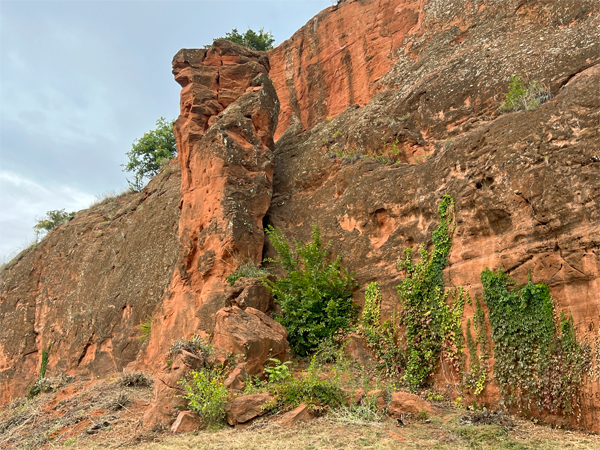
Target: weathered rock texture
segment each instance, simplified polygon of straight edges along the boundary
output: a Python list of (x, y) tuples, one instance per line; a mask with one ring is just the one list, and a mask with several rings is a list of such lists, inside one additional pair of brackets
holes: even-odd
[(181, 86), (181, 113), (174, 126), (182, 173), (179, 259), (167, 294), (163, 299), (161, 311), (154, 317), (147, 361), (158, 361), (175, 339), (187, 336), (199, 330), (212, 331), (217, 311), (226, 306), (224, 277), (234, 271), (241, 262), (261, 262), (264, 237), (262, 219), (269, 206), (272, 193), (273, 166), (272, 161), (273, 135), (276, 126), (279, 107), (276, 93), (268, 76), (268, 58), (265, 52), (254, 52), (225, 40), (217, 40), (210, 49), (182, 50), (173, 58), (173, 71), (176, 80)]
[(139, 194), (126, 194), (104, 200), (87, 210), (81, 211), (68, 223), (60, 226), (35, 246), (27, 250), (0, 273), (0, 403), (25, 394), (27, 386), (36, 380), (40, 366), (42, 350), (52, 343), (47, 375), (53, 375), (60, 371), (81, 376), (104, 376), (119, 371), (136, 358), (142, 345), (139, 324), (153, 313), (170, 281), (177, 257), (178, 194), (180, 181), (178, 164), (174, 161)]
[[(175, 78), (182, 85), (181, 114), (175, 126), (181, 169), (181, 203), (174, 175), (154, 180), (143, 194), (119, 200), (113, 212), (101, 205), (60, 228), (0, 275), (0, 400), (24, 392), (37, 373), (42, 348), (53, 342), (49, 369), (100, 376), (132, 362), (141, 346), (135, 326), (154, 310), (150, 343), (135, 363), (141, 368), (156, 370), (173, 340), (198, 332), (215, 333), (215, 342), (229, 349), (238, 348), (236, 322), (252, 322), (270, 307), (270, 299), (251, 283), (227, 287), (223, 278), (245, 261), (260, 261), (263, 248), (263, 222), (279, 226), (288, 237), (307, 241), (315, 222), (362, 286), (377, 279), (383, 289), (385, 316), (398, 308), (396, 288), (401, 278), (394, 265), (406, 247), (430, 243), (440, 197), (447, 192), (456, 200), (456, 229), (445, 279), (447, 286), (467, 286), (472, 296), (481, 295), (480, 272), (486, 267), (505, 270), (521, 284), (530, 270), (534, 281), (548, 282), (557, 310), (572, 313), (579, 337), (599, 333), (600, 166), (600, 51), (598, 3), (594, 0), (346, 1), (324, 11), (268, 56), (219, 39), (211, 49), (179, 51), (173, 62)], [(549, 87), (553, 98), (535, 110), (500, 115), (498, 108), (513, 74)], [(586, 387), (581, 427), (600, 432), (600, 388), (590, 381)], [(492, 382), (476, 401), (498, 404), (497, 390)], [(453, 379), (439, 374), (437, 387), (452, 388)], [(179, 218), (175, 204), (180, 204), (179, 245), (172, 229)], [(162, 404), (172, 406), (174, 387)], [(360, 289), (354, 296), (360, 304), (365, 294)], [(464, 321), (474, 310), (467, 304)], [(273, 155), (273, 132), (278, 139)], [(165, 409), (162, 420), (173, 415)]]
[[(431, 233), (438, 223), (437, 206), (442, 195), (449, 192), (456, 201), (457, 225), (445, 278), (447, 286), (467, 286), (473, 295), (481, 295), (480, 274), (484, 268), (503, 269), (522, 284), (530, 270), (534, 281), (548, 282), (557, 310), (573, 314), (579, 337), (598, 332), (600, 282), (598, 252), (600, 236), (599, 72), (598, 5), (592, 1), (552, 1), (462, 2), (432, 1), (424, 4), (416, 27), (405, 36), (390, 72), (381, 80), (390, 89), (377, 95), (363, 108), (350, 107), (331, 121), (323, 121), (304, 133), (300, 123), (292, 124), (276, 143), (274, 197), (266, 220), (292, 238), (309, 240), (312, 224), (317, 223), (335, 253), (343, 252), (345, 265), (355, 272), (361, 287), (376, 279), (382, 287), (386, 314), (397, 308), (396, 288), (401, 277), (394, 265), (407, 247), (431, 243)], [(497, 110), (512, 74), (548, 86), (555, 97), (535, 110), (499, 115)], [(588, 382), (581, 426), (600, 431), (600, 403), (597, 383)], [(344, 3), (333, 14), (340, 15), (375, 2)], [(498, 399), (493, 383), (481, 398), (494, 404)], [(399, 163), (383, 164), (374, 159), (379, 155)], [(308, 24), (316, 31), (326, 19)], [(364, 297), (362, 290), (354, 296), (359, 303)], [(392, 1), (397, 6), (417, 3)], [(465, 319), (474, 311), (467, 305)], [(352, 153), (369, 157), (358, 160)], [(335, 153), (350, 155), (342, 160)]]

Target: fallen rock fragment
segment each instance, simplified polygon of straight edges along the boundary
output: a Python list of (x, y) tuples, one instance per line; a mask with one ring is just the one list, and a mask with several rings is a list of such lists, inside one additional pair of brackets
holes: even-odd
[(253, 419), (262, 415), (266, 412), (265, 406), (275, 398), (268, 393), (259, 393), (261, 394), (256, 394), (238, 397), (227, 403), (225, 407), (226, 419), (229, 424), (233, 426), (246, 423)]
[(200, 418), (197, 413), (191, 410), (182, 411), (178, 414), (177, 418), (171, 427), (171, 432), (176, 433), (194, 431), (200, 429), (202, 423)]
[(311, 412), (305, 404), (301, 404), (296, 408), (294, 410), (290, 411), (282, 416), (278, 423), (281, 427), (289, 428), (301, 422), (309, 420), (313, 418), (313, 414)]

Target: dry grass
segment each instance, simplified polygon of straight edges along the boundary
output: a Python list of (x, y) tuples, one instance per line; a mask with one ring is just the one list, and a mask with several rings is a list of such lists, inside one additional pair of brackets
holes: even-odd
[(600, 448), (600, 437), (574, 432), (567, 432), (538, 426), (525, 422), (519, 422), (515, 429), (511, 431), (503, 427), (492, 425), (468, 426), (458, 426), (459, 413), (447, 411), (445, 415), (433, 417), (430, 424), (414, 423), (402, 428), (396, 426), (393, 421), (388, 421), (377, 427), (346, 424), (341, 424), (327, 417), (320, 418), (293, 428), (282, 428), (275, 423), (270, 423), (259, 429), (226, 429), (215, 432), (200, 432), (196, 434), (169, 436), (160, 443), (146, 444), (144, 448), (156, 450), (174, 450), (187, 449), (210, 450), (298, 450), (315, 449), (332, 450), (371, 449), (375, 450), (396, 449), (430, 449), (451, 450), (466, 449), (507, 450), (546, 449), (550, 450), (575, 449), (579, 450)]

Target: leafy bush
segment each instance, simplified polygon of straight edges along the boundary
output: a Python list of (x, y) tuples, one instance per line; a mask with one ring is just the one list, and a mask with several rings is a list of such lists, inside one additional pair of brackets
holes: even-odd
[(281, 315), (276, 319), (288, 330), (288, 340), (293, 351), (300, 356), (308, 355), (324, 340), (331, 337), (340, 330), (349, 328), (357, 315), (357, 307), (353, 304), (351, 296), (353, 290), (357, 285), (353, 277), (341, 266), (341, 255), (337, 256), (333, 262), (327, 263), (329, 245), (323, 246), (319, 229), (314, 224), (311, 242), (305, 243), (294, 241), (295, 250), (291, 249), (281, 230), (269, 226), (266, 231), (270, 241), (279, 255), (278, 259), (270, 261), (282, 266), (286, 273), (285, 277), (272, 281), (267, 279), (263, 282), (269, 288), (275, 299), (281, 306)]
[(275, 358), (270, 358), (268, 360), (275, 364), (272, 366), (265, 366), (264, 371), (267, 373), (269, 382), (274, 382), (285, 381), (291, 377), (291, 373), (288, 366), (292, 362), (288, 361), (283, 363), (279, 360)]
[(280, 383), (269, 384), (268, 389), (271, 394), (276, 397), (275, 408), (282, 409), (294, 408), (303, 403), (313, 410), (322, 411), (328, 408), (334, 408), (340, 406), (343, 400), (342, 392), (336, 380), (330, 379), (321, 380), (313, 366), (310, 367), (307, 376), (301, 379), (290, 378)]
[(252, 262), (247, 262), (242, 264), (232, 273), (225, 278), (229, 285), (233, 286), (237, 280), (244, 277), (253, 278), (262, 278), (269, 275), (269, 270), (259, 267), (256, 263)]
[(124, 165), (123, 171), (134, 172), (134, 180), (127, 179), (129, 185), (132, 190), (138, 192), (144, 187), (144, 179), (150, 179), (158, 173), (163, 165), (177, 154), (176, 143), (173, 128), (174, 120), (168, 121), (163, 117), (156, 121), (157, 128), (148, 132), (141, 138), (135, 140), (130, 151), (126, 153), (129, 159), (128, 163)]
[(522, 110), (535, 110), (543, 103), (551, 99), (551, 95), (550, 91), (539, 83), (535, 81), (530, 82), (526, 88), (517, 76), (512, 76), (509, 85), (509, 92), (505, 94), (505, 102), (501, 103), (500, 110), (502, 112), (510, 112)]
[(224, 385), (223, 380), (223, 374), (221, 369), (213, 368), (204, 368), (197, 371), (192, 371), (188, 377), (179, 382), (186, 393), (182, 397), (188, 400), (188, 404), (189, 408), (197, 412), (202, 420), (204, 426), (212, 428), (217, 428), (223, 425), (225, 417), (225, 405), (228, 401), (229, 391)]
[(235, 27), (231, 32), (226, 33), (226, 39), (254, 50), (259, 51), (266, 51), (272, 49), (275, 41), (271, 32), (264, 32), (264, 28), (261, 28), (258, 33), (250, 29), (247, 30), (245, 34), (240, 34)]
[(63, 209), (61, 210), (52, 210), (47, 212), (45, 218), (38, 220), (35, 226), (33, 227), (36, 234), (36, 241), (38, 236), (42, 231), (49, 232), (51, 231), (60, 225), (67, 222), (72, 219), (76, 212), (67, 212)]

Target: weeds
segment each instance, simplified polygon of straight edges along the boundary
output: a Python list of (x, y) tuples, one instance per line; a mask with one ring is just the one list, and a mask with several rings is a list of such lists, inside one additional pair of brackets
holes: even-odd
[(151, 332), (152, 317), (148, 316), (144, 321), (140, 323), (139, 328), (140, 334), (140, 338), (139, 336), (140, 341), (144, 342), (150, 338)]
[(197, 412), (205, 426), (211, 428), (219, 428), (224, 424), (225, 414), (224, 408), (229, 396), (229, 390), (224, 386), (222, 369), (212, 368), (204, 368), (197, 371), (192, 371), (188, 377), (179, 382), (185, 392), (183, 396), (188, 402), (189, 408)]
[(172, 361), (182, 350), (184, 350), (201, 357), (205, 359), (212, 355), (214, 352), (214, 347), (208, 343), (200, 335), (195, 335), (188, 339), (181, 339), (174, 341), (169, 350), (169, 357), (168, 359)]
[(225, 278), (229, 285), (233, 286), (237, 280), (244, 277), (249, 278), (264, 278), (270, 274), (268, 270), (260, 267), (257, 263), (250, 261), (240, 265), (236, 270)]
[(512, 76), (509, 85), (509, 91), (505, 95), (505, 101), (500, 105), (499, 110), (504, 113), (522, 110), (536, 110), (541, 104), (546, 102), (552, 98), (550, 90), (539, 83), (535, 81), (530, 82), (526, 88), (518, 76)]
[(135, 372), (123, 372), (117, 381), (118, 385), (125, 387), (149, 387), (153, 385), (153, 380), (140, 371)]

